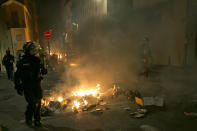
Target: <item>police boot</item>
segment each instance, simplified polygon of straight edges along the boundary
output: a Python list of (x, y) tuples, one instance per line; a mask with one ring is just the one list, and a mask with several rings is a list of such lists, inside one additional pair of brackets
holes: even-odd
[(35, 119), (34, 124), (36, 127), (41, 127), (42, 125), (42, 123), (40, 121), (36, 121)]
[(26, 120), (26, 125), (28, 126), (32, 126), (32, 120)]

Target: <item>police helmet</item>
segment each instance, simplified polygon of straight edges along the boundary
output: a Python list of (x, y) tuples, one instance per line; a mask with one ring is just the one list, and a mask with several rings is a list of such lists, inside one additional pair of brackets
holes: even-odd
[(33, 42), (26, 42), (23, 47), (24, 53), (29, 53), (30, 50), (37, 49), (37, 47), (35, 43)]
[(6, 50), (6, 54), (10, 55), (8, 54), (10, 54), (10, 50), (8, 50), (10, 49)]

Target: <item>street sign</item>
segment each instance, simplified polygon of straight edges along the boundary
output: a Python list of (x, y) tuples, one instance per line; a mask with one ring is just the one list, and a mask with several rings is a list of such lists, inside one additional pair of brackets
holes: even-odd
[(44, 33), (45, 38), (51, 38), (51, 32), (47, 31)]

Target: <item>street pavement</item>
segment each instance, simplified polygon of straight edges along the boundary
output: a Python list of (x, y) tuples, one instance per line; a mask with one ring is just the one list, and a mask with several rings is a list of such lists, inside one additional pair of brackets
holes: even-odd
[[(122, 95), (117, 98), (107, 101), (107, 107), (110, 109), (105, 111), (99, 115), (88, 112), (82, 112), (76, 114), (69, 110), (67, 110), (63, 113), (55, 113), (54, 115), (42, 118), (43, 128), (36, 129), (27, 127), (24, 123), (24, 114), (26, 103), (23, 97), (17, 95), (12, 82), (7, 79), (5, 73), (0, 73), (0, 125), (4, 130), (19, 131), (44, 130), (67, 131), (150, 131), (196, 131), (197, 129), (196, 125), (197, 117), (191, 117), (183, 115), (185, 110), (190, 110), (191, 106), (191, 100), (197, 100), (197, 91), (196, 87), (197, 83), (196, 79), (197, 77), (197, 71), (189, 68), (187, 69), (173, 67), (171, 68), (159, 68), (152, 74), (148, 80), (141, 79), (138, 83), (131, 83), (130, 89), (136, 89), (140, 92), (142, 96), (159, 96), (164, 98), (165, 102), (165, 106), (162, 110), (160, 109), (148, 109), (149, 112), (147, 114), (144, 118), (136, 119), (129, 116), (130, 113), (136, 111), (139, 107), (133, 102), (129, 101), (126, 97)], [(58, 74), (55, 75), (50, 73), (45, 79), (43, 83), (43, 89), (51, 89), (57, 84), (62, 82)], [(130, 107), (131, 111), (126, 111), (124, 107)], [(196, 108), (192, 109), (197, 112), (197, 108)], [(148, 129), (144, 129), (147, 127)]]

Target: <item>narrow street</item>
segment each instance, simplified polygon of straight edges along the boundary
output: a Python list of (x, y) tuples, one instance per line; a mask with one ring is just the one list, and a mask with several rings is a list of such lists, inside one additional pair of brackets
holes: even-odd
[[(187, 107), (191, 109), (191, 101), (197, 99), (196, 88), (197, 82), (195, 79), (197, 73), (190, 69), (172, 68), (159, 68), (159, 75), (154, 76), (154, 74), (147, 80), (143, 80), (140, 84), (136, 84), (138, 90), (142, 96), (162, 96), (165, 101), (165, 108), (161, 109), (148, 109), (147, 115), (143, 118), (136, 119), (129, 116), (130, 113), (135, 111), (139, 108), (134, 102), (130, 102), (126, 97), (122, 95), (107, 102), (108, 111), (107, 109), (101, 114), (93, 114), (90, 112), (84, 112), (74, 113), (70, 110), (66, 109), (64, 113), (55, 113), (51, 116), (43, 117), (42, 120), (44, 127), (36, 130), (77, 131), (129, 131), (133, 130), (137, 131), (141, 131), (140, 127), (143, 125), (147, 125), (151, 126), (155, 128), (159, 131), (195, 131), (197, 117), (184, 116), (184, 111), (186, 111)], [(23, 97), (17, 95), (12, 82), (8, 81), (4, 73), (1, 73), (0, 82), (1, 83), (0, 90), (0, 123), (2, 127), (5, 127), (12, 131), (20, 131), (35, 130), (28, 127), (24, 123), (24, 113), (26, 104)], [(55, 87), (55, 85), (51, 85), (51, 87), (47, 87), (47, 85), (61, 82), (61, 79), (57, 79), (57, 76), (53, 77), (53, 76), (50, 72), (48, 77), (46, 77), (43, 84), (43, 90)], [(129, 111), (125, 110), (126, 107), (130, 107)], [(131, 89), (137, 88), (132, 85), (131, 85)]]
[(197, 5), (197, 0), (44, 0), (0, 0), (0, 131), (197, 131), (196, 125), (197, 119)]

